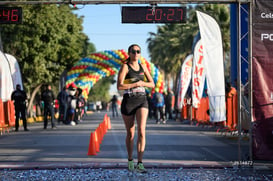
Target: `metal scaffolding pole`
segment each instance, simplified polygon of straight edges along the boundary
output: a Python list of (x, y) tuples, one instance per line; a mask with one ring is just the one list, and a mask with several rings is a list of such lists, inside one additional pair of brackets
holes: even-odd
[(249, 133), (249, 161), (251, 161), (252, 166), (253, 164), (253, 159), (252, 140), (252, 133), (253, 113), (253, 108), (252, 87), (253, 86), (252, 81), (252, 32), (252, 23), (253, 25), (252, 17), (253, 9), (252, 11), (253, 4), (252, 0), (249, 5), (249, 35), (248, 39), (249, 45), (248, 44), (249, 50), (248, 48), (249, 52), (248, 58), (249, 62), (248, 73), (248, 92), (249, 110), (249, 118), (250, 116), (249, 122), (250, 120), (249, 126), (250, 124)]
[(238, 2), (237, 12), (237, 31), (238, 35), (237, 46), (238, 51), (237, 58), (237, 80), (238, 104), (238, 125), (238, 159), (239, 167), (241, 164), (241, 127), (241, 25), (241, 2)]

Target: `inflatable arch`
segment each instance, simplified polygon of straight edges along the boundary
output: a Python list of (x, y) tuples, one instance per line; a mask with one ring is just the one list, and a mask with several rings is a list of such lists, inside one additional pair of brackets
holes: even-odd
[[(72, 86), (75, 87), (83, 89), (83, 97), (87, 100), (89, 93), (90, 89), (92, 88), (97, 81), (105, 77), (117, 74), (121, 66), (126, 60), (129, 57), (125, 50), (106, 50), (104, 51), (90, 54), (88, 57), (82, 59), (76, 63), (75, 63), (73, 67), (68, 71), (66, 79), (66, 87)], [(164, 89), (164, 83), (162, 73), (161, 75), (159, 71), (154, 64), (148, 61), (142, 56), (139, 61), (143, 64), (145, 64), (150, 72), (156, 85), (154, 89), (150, 90), (147, 89), (148, 92), (159, 92), (163, 93)]]

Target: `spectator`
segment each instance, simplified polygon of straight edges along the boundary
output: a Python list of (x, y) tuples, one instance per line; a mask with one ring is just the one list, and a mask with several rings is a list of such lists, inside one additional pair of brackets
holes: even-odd
[(44, 129), (47, 129), (48, 121), (48, 114), (50, 115), (51, 119), (51, 123), (52, 129), (56, 128), (55, 124), (54, 109), (53, 105), (54, 103), (54, 99), (55, 99), (53, 91), (52, 92), (51, 87), (52, 86), (48, 85), (46, 86), (46, 90), (42, 92), (41, 100), (44, 102)]
[(173, 114), (174, 106), (175, 99), (173, 91), (169, 88), (168, 89), (165, 101), (166, 109), (166, 119), (171, 120), (173, 119), (173, 115), (171, 114)]
[(19, 126), (19, 122), (20, 114), (23, 121), (24, 131), (30, 131), (27, 129), (26, 112), (26, 101), (27, 97), (25, 91), (21, 90), (21, 88), (20, 84), (17, 84), (16, 86), (16, 90), (12, 92), (11, 99), (12, 100), (14, 101), (15, 111), (16, 118), (15, 123), (15, 131), (18, 131)]
[(154, 111), (157, 125), (158, 123), (159, 125), (161, 120), (164, 125), (166, 122), (164, 111), (164, 107), (165, 105), (164, 101), (164, 97), (162, 93), (156, 92), (153, 96), (152, 101), (154, 105), (155, 111)]
[(58, 123), (63, 122), (65, 122), (67, 114), (68, 100), (68, 94), (66, 90), (66, 89), (65, 85), (62, 90), (59, 93), (57, 97), (59, 104), (59, 114)]
[(82, 95), (82, 89), (79, 88), (78, 87), (75, 95), (76, 101), (76, 110), (74, 120), (75, 123), (77, 124), (82, 121), (83, 113), (84, 115), (85, 100)]
[(77, 103), (75, 95), (76, 95), (76, 89), (71, 86), (71, 87), (68, 88), (68, 102), (67, 117), (67, 121), (66, 119), (65, 124), (70, 124), (74, 126), (76, 123), (74, 122), (76, 107), (76, 103)]
[(117, 102), (118, 100), (116, 95), (114, 95), (110, 101), (111, 102), (112, 110), (112, 114), (114, 118), (116, 113), (116, 117), (118, 117), (118, 113), (117, 106), (118, 108)]

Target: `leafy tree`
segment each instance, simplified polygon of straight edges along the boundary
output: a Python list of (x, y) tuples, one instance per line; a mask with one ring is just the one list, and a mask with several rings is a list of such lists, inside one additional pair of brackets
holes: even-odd
[(60, 74), (67, 68), (68, 68), (81, 58), (86, 55), (88, 45), (89, 47), (87, 36), (83, 33), (83, 29), (82, 25), (83, 19), (72, 12), (72, 8), (66, 5), (22, 5), (24, 18), (22, 25), (3, 25), (1, 34), (3, 43), (4, 51), (15, 56), (17, 59), (21, 69), (25, 89), (30, 93), (42, 84), (47, 83), (54, 85), (56, 85), (59, 80)]
[(114, 76), (108, 76), (110, 77), (106, 77), (100, 80), (94, 85), (90, 91), (88, 99), (89, 102), (93, 102), (98, 101), (108, 102), (110, 98), (109, 91), (111, 84), (115, 82), (114, 80)]
[(190, 24), (166, 24), (158, 27), (156, 34), (150, 33), (151, 37), (147, 40), (148, 44), (148, 48), (150, 52), (151, 56), (151, 61), (157, 65), (165, 72), (168, 84), (170, 80), (175, 78), (177, 73), (180, 69), (182, 61), (191, 50), (193, 37), (195, 32), (197, 32), (197, 28)]

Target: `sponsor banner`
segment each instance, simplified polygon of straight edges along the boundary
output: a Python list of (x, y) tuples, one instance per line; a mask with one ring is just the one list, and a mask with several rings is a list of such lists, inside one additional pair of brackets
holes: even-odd
[(202, 97), (204, 87), (205, 77), (205, 70), (203, 60), (204, 62), (203, 53), (203, 46), (201, 42), (201, 40), (199, 40), (196, 44), (195, 46), (193, 60), (192, 82), (192, 106), (195, 108), (199, 108), (200, 104), (200, 101)]
[(216, 21), (210, 16), (204, 13), (197, 11), (197, 15), (201, 38), (202, 43), (203, 47), (204, 65), (206, 72), (206, 76), (208, 89), (208, 93), (210, 102), (210, 122), (216, 122), (225, 121), (226, 119), (225, 93), (224, 65), (222, 40), (220, 28)]
[(182, 65), (181, 70), (179, 81), (178, 88), (178, 95), (177, 106), (179, 110), (181, 110), (183, 106), (184, 102), (184, 98), (189, 86), (191, 78), (192, 71), (192, 67), (193, 55), (191, 54), (187, 56)]
[(273, 111), (273, 66), (273, 5), (272, 0), (255, 0), (253, 7), (253, 22), (252, 53), (253, 59), (252, 74), (253, 96), (253, 122), (254, 120), (253, 129), (253, 155), (254, 159), (273, 160)]

